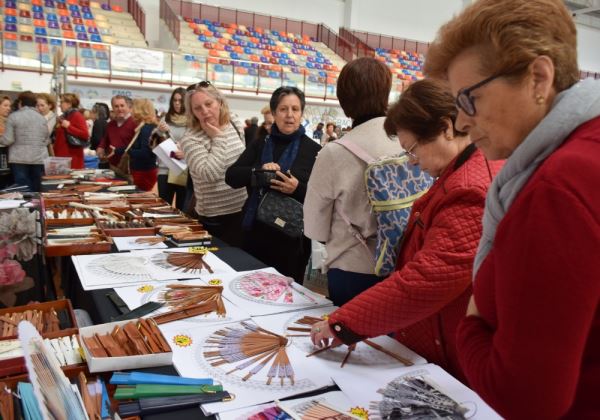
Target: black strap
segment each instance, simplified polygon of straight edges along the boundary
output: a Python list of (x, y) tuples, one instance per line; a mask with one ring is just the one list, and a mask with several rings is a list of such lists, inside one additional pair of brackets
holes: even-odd
[(476, 145), (472, 143), (471, 143), (460, 153), (456, 161), (454, 166), (454, 170), (456, 170), (462, 166), (471, 156), (476, 150)]
[(230, 123), (233, 127), (238, 135), (239, 139), (243, 141), (241, 134), (239, 130), (236, 126), (231, 120)]

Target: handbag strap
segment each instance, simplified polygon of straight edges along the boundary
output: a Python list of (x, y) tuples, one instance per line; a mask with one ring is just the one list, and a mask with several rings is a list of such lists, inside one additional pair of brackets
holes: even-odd
[(135, 133), (131, 141), (128, 145), (123, 154), (127, 154), (137, 139), (141, 131), (141, 129), (145, 124), (146, 123), (142, 122), (136, 127), (135, 132)]
[(232, 125), (235, 130), (237, 134), (241, 141), (242, 140), (243, 140), (240, 132), (236, 125), (230, 120), (230, 124)]

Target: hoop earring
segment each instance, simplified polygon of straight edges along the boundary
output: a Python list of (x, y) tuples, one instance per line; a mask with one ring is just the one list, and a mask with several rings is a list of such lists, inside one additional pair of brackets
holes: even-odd
[(546, 99), (545, 98), (543, 95), (539, 94), (537, 95), (536, 96), (536, 104), (538, 105), (542, 105), (544, 104)]

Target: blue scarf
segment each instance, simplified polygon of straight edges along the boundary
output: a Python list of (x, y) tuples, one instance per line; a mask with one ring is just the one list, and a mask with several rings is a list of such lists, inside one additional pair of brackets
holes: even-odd
[[(272, 124), (271, 134), (266, 137), (260, 161), (259, 168), (266, 163), (274, 162), (274, 141), (277, 140), (281, 142), (288, 143), (284, 151), (276, 163), (280, 166), (281, 172), (286, 173), (290, 170), (298, 154), (301, 140), (305, 133), (305, 129), (302, 125), (294, 132), (290, 134), (284, 134), (280, 132), (276, 124)], [(268, 192), (269, 188), (260, 188), (253, 188), (247, 204), (242, 225), (243, 229), (249, 229), (253, 226), (260, 200), (263, 195)]]

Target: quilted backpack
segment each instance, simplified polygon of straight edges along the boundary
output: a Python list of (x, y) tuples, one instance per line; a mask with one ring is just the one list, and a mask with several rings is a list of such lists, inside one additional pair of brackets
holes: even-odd
[[(377, 239), (375, 255), (375, 275), (382, 277), (391, 274), (395, 269), (401, 243), (414, 201), (426, 193), (434, 179), (421, 170), (419, 166), (409, 164), (408, 157), (404, 153), (395, 156), (376, 159), (355, 143), (342, 139), (334, 142), (344, 147), (367, 164), (365, 171), (365, 182), (368, 197), (377, 221)], [(348, 225), (353, 235), (368, 249), (365, 238), (354, 227), (348, 218), (340, 211), (340, 216)]]

